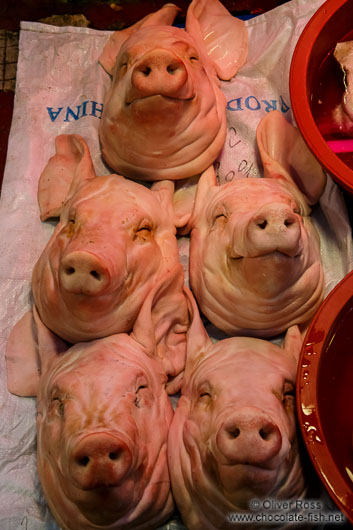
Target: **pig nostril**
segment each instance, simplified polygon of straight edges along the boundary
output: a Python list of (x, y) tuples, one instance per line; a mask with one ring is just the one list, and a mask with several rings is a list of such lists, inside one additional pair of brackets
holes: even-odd
[(68, 275), (71, 275), (75, 273), (75, 268), (73, 267), (68, 267), (65, 269), (65, 273)]
[(172, 65), (168, 65), (167, 68), (167, 72), (172, 75), (173, 75), (176, 70), (176, 67)]
[(272, 427), (270, 426), (266, 427), (259, 430), (259, 434), (261, 438), (265, 441), (269, 440), (270, 439), (272, 434), (274, 431)]
[(240, 430), (239, 428), (235, 428), (230, 430), (229, 431), (230, 438), (235, 439), (240, 435)]
[(84, 456), (78, 459), (77, 460), (78, 464), (83, 467), (86, 467), (88, 464), (90, 460), (88, 456)]
[(265, 220), (262, 221), (257, 223), (258, 227), (262, 229), (265, 229), (267, 225), (267, 221)]
[(100, 272), (99, 274), (97, 271), (93, 270), (91, 272), (90, 270), (90, 275), (94, 278), (98, 280), (102, 279), (101, 278)]
[(149, 66), (145, 66), (147, 67), (144, 67), (141, 71), (144, 76), (147, 77), (149, 76), (151, 72), (151, 68)]
[(287, 219), (284, 221), (284, 225), (287, 227), (291, 226), (292, 225), (294, 221), (291, 219)]
[(117, 452), (110, 452), (109, 455), (109, 459), (112, 460), (116, 460), (118, 459), (118, 455)]

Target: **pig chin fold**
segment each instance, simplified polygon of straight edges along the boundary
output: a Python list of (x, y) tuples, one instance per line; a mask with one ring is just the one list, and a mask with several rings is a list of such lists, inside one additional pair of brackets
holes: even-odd
[[(144, 181), (169, 179), (176, 180), (198, 175), (213, 163), (224, 145), (226, 133), (226, 124), (217, 108), (207, 107), (200, 110), (196, 119), (194, 106), (197, 105), (197, 98), (184, 99), (168, 98), (158, 95), (134, 100), (128, 107), (129, 111), (128, 116), (123, 112), (121, 117), (107, 114), (100, 130), (103, 157), (110, 167), (124, 175)], [(139, 129), (135, 131), (135, 123), (138, 118), (140, 122)], [(177, 135), (178, 143), (174, 142)]]
[(307, 267), (301, 256), (292, 258), (278, 254), (277, 255), (255, 258), (242, 258), (233, 260), (227, 272), (221, 275), (212, 269), (205, 268), (200, 276), (190, 275), (195, 295), (199, 302), (201, 310), (212, 323), (230, 335), (248, 334), (252, 336), (270, 337), (283, 332), (291, 325), (305, 323), (313, 316), (323, 297), (324, 281), (323, 271), (318, 260)]

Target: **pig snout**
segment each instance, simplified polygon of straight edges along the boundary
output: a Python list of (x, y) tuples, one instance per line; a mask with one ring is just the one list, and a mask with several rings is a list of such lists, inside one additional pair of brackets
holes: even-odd
[(235, 412), (223, 422), (218, 431), (216, 438), (216, 442), (218, 449), (228, 462), (232, 464), (236, 464), (263, 465), (270, 462), (280, 451), (282, 444), (282, 437), (280, 432), (278, 426), (273, 423), (269, 417), (259, 410), (255, 408), (244, 408)]
[(184, 63), (174, 54), (167, 50), (159, 49), (161, 50), (154, 50), (145, 54), (134, 67), (131, 79), (132, 87), (137, 92), (133, 93), (133, 97), (142, 97), (154, 95), (161, 95), (170, 97), (183, 98), (189, 96), (185, 93), (188, 76)]
[(79, 488), (85, 490), (89, 490), (97, 488), (112, 487), (120, 485), (128, 473), (132, 463), (132, 454), (126, 443), (117, 437), (106, 433), (95, 433), (87, 436), (81, 440), (72, 452), (70, 457), (69, 468), (70, 477)]
[(292, 209), (287, 205), (271, 203), (273, 204), (264, 205), (251, 219), (247, 229), (247, 236), (251, 246), (258, 255), (265, 254), (278, 251), (291, 257), (296, 256), (299, 251), (301, 235), (301, 230), (298, 217)]
[(110, 275), (108, 270), (100, 258), (93, 254), (85, 251), (75, 251), (64, 256), (60, 264), (59, 275), (61, 287), (68, 292), (75, 294), (97, 295), (103, 292), (108, 286), (110, 282)]

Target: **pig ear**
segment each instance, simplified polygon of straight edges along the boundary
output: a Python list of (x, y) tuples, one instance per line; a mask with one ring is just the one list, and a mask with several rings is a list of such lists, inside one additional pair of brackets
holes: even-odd
[(58, 135), (55, 141), (56, 152), (54, 156), (50, 158), (40, 177), (38, 187), (38, 199), (40, 210), (40, 218), (43, 221), (51, 217), (59, 217), (64, 203), (72, 190), (73, 183), (77, 184), (78, 181), (88, 180), (95, 177), (95, 172), (87, 144), (81, 136), (77, 135)]
[(281, 178), (290, 182), (294, 181), (307, 200), (310, 205), (315, 204), (319, 199), (325, 187), (326, 181), (326, 177), (322, 168), (307, 146), (298, 129), (289, 123), (279, 111), (272, 111), (263, 117), (259, 123), (256, 131), (257, 141), (261, 158), (264, 168), (264, 176), (272, 178)]
[(155, 192), (159, 193), (161, 204), (163, 211), (169, 211), (172, 205), (173, 201), (174, 190), (175, 186), (173, 181), (165, 180), (161, 181), (155, 181), (152, 185), (150, 189)]
[(294, 325), (289, 328), (286, 333), (284, 340), (282, 344), (282, 348), (292, 354), (298, 363), (301, 350), (303, 343), (303, 336), (300, 330), (298, 325)]
[(211, 188), (217, 186), (217, 178), (213, 166), (211, 166), (203, 172), (201, 176), (190, 179), (186, 179), (176, 183), (176, 190), (174, 194), (173, 202), (175, 217), (175, 225), (180, 229), (178, 232), (183, 235), (189, 233), (192, 227), (192, 221), (195, 215), (197, 217), (197, 205), (203, 205)]
[(99, 61), (108, 74), (112, 75), (114, 69), (116, 58), (123, 44), (134, 32), (143, 27), (153, 25), (172, 25), (177, 13), (181, 9), (173, 4), (165, 4), (162, 8), (157, 11), (146, 16), (133, 25), (123, 30), (117, 31), (113, 33), (107, 42), (99, 59)]
[(27, 312), (17, 323), (12, 330), (9, 337), (6, 348), (7, 384), (9, 392), (16, 395), (23, 396), (36, 396), (40, 377), (40, 374), (46, 370), (48, 363), (53, 356), (67, 349), (66, 344), (60, 339), (46, 328), (40, 320), (35, 308), (31, 311)]
[(147, 354), (161, 359), (163, 367), (171, 382), (167, 388), (168, 393), (174, 393), (178, 390), (180, 375), (184, 369), (186, 350), (186, 334), (189, 324), (188, 308), (184, 285), (184, 278), (182, 265), (178, 264), (169, 273), (165, 275), (147, 297), (137, 318), (132, 333), (132, 337), (143, 346)]
[(187, 352), (185, 373), (187, 378), (187, 374), (194, 369), (194, 367), (212, 344), (212, 342), (202, 322), (198, 307), (194, 297), (188, 289), (188, 300), (189, 312), (191, 316), (191, 323), (187, 335)]
[(223, 80), (229, 80), (236, 75), (237, 71), (246, 61), (248, 49), (248, 36), (246, 27), (243, 21), (232, 16), (224, 6), (217, 0), (193, 0), (188, 8), (186, 20), (186, 30), (199, 42), (203, 41), (208, 55), (215, 67), (218, 77)]

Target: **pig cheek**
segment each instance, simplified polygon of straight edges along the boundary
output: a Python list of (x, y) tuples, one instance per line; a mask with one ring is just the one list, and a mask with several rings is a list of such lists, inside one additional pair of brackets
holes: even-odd
[(313, 225), (311, 221), (310, 217), (304, 217), (302, 223), (303, 227), (302, 231), (305, 248), (305, 253), (306, 251), (308, 266), (316, 262), (320, 261), (320, 240), (319, 235), (316, 229)]
[[(53, 474), (58, 478), (60, 482), (65, 483), (63, 479), (64, 472), (63, 469), (63, 446), (63, 426), (62, 419), (58, 416), (55, 417), (47, 411), (43, 413), (39, 412), (37, 418), (38, 448), (38, 453), (39, 467), (43, 469), (45, 474)], [(44, 475), (43, 480), (46, 480)]]
[(58, 225), (57, 229), (49, 241), (47, 246), (38, 260), (34, 268), (32, 278), (32, 285), (34, 297), (37, 304), (40, 308), (43, 303), (56, 303), (60, 297), (60, 289), (58, 273), (61, 258), (69, 242), (66, 236), (61, 236), (61, 230)]
[(186, 425), (193, 425), (193, 432), (194, 440), (198, 447), (202, 460), (205, 464), (210, 462), (209, 457), (210, 455), (213, 427), (216, 416), (217, 416), (214, 405), (210, 399), (206, 398), (202, 398), (201, 400), (193, 402), (187, 420)]
[[(134, 236), (132, 241), (128, 248), (126, 257), (127, 261), (127, 267), (129, 282), (129, 289), (131, 292), (138, 288), (138, 286), (143, 286), (145, 282), (150, 283), (163, 262), (161, 250), (154, 237), (147, 236), (145, 240), (142, 236)], [(142, 262), (145, 266), (141, 266)]]

